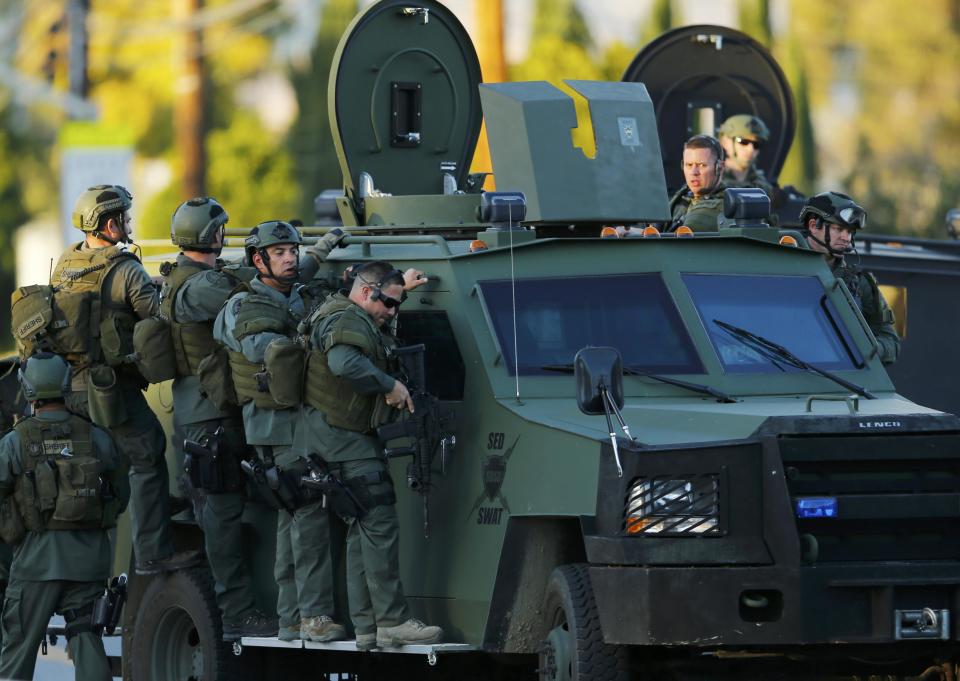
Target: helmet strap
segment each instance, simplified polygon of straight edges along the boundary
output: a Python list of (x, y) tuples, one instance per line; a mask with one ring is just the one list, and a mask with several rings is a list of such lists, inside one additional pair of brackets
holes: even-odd
[[(265, 248), (261, 248), (256, 250), (260, 255), (264, 266), (267, 271), (267, 275), (261, 272), (261, 277), (272, 279), (282, 286), (290, 287), (299, 279), (296, 273), (291, 277), (282, 277), (278, 276), (273, 272), (269, 256)], [(299, 270), (299, 255), (297, 261), (297, 270)]]

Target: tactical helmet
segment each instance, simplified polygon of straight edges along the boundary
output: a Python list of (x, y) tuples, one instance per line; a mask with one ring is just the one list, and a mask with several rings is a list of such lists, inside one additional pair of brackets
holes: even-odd
[(70, 389), (71, 383), (71, 367), (61, 356), (48, 352), (41, 352), (27, 358), (24, 364), (20, 367), (18, 375), (24, 398), (29, 401), (52, 399), (62, 399)]
[(866, 228), (866, 211), (846, 194), (831, 191), (821, 193), (809, 198), (800, 214), (800, 220), (806, 226), (807, 220), (811, 217), (816, 217), (825, 222), (856, 230)]
[(210, 252), (218, 250), (210, 246), (214, 240), (221, 227), (228, 222), (228, 214), (218, 201), (211, 197), (203, 196), (191, 199), (181, 204), (176, 208), (171, 221), (171, 239), (173, 244), (185, 249), (206, 252)]
[(747, 114), (738, 114), (730, 117), (725, 120), (718, 130), (718, 135), (729, 137), (741, 137), (766, 143), (770, 137), (770, 132), (763, 120), (755, 116)]
[(84, 191), (78, 198), (75, 204), (72, 216), (73, 226), (85, 232), (95, 232), (98, 228), (100, 218), (104, 215), (129, 210), (132, 205), (132, 196), (128, 190), (120, 185), (109, 185), (105, 184), (91, 187)]
[(245, 239), (245, 248), (248, 258), (252, 256), (252, 252), (264, 249), (269, 246), (273, 245), (290, 243), (300, 245), (304, 242), (298, 229), (286, 221), (268, 221), (259, 224), (253, 228)]

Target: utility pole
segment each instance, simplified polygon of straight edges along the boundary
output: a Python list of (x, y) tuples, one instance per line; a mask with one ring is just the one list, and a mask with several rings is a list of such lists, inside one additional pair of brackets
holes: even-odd
[(88, 62), (88, 41), (86, 21), (89, 10), (89, 0), (69, 0), (67, 7), (67, 20), (69, 32), (68, 79), (70, 94), (85, 100), (89, 93)]
[[(503, 0), (474, 0), (476, 24), (478, 36), (477, 44), (482, 74), (484, 82), (505, 82), (508, 77), (504, 49), (504, 33)], [(481, 130), (471, 169), (478, 172), (491, 172), (492, 166), (485, 126)], [(491, 190), (494, 184), (488, 179), (486, 187)]]
[(205, 118), (205, 83), (202, 28), (191, 24), (192, 20), (202, 8), (203, 0), (173, 0), (175, 17), (182, 26), (180, 45), (180, 62), (176, 85), (174, 119), (176, 144), (183, 166), (181, 194), (184, 200), (205, 194), (205, 169), (206, 165), (205, 142), (206, 123)]

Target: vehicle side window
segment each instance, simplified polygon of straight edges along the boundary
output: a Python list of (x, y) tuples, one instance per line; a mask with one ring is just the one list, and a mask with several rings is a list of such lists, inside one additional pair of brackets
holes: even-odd
[(459, 401), (463, 399), (465, 375), (465, 366), (452, 329), (447, 314), (440, 311), (412, 311), (404, 310), (399, 317), (397, 336), (406, 345), (424, 344), (426, 348), (424, 361), (427, 385), (426, 390), (441, 400)]

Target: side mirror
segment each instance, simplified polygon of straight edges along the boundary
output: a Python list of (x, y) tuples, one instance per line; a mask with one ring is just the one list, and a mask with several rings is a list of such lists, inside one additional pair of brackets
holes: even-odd
[(951, 238), (956, 239), (960, 238), (960, 208), (956, 208), (948, 211), (946, 215), (946, 228), (948, 233)]
[(610, 347), (585, 347), (578, 351), (574, 359), (574, 369), (578, 406), (583, 413), (590, 415), (603, 415), (608, 414), (602, 393), (605, 389), (618, 410), (624, 406), (623, 381), (623, 368), (621, 355), (617, 349)]

